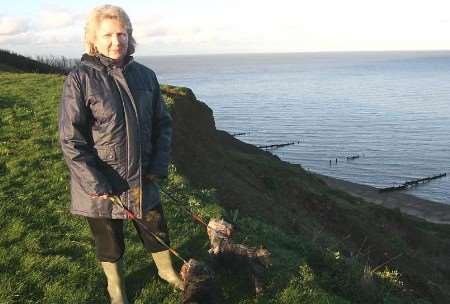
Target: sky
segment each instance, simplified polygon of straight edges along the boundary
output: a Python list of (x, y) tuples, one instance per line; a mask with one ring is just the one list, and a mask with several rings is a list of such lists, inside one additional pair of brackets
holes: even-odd
[(450, 50), (450, 0), (271, 0), (191, 0), (101, 1), (0, 0), (0, 49), (6, 49), (28, 56), (63, 56), (77, 59), (83, 54), (84, 26), (88, 14), (96, 5), (109, 4), (121, 6), (130, 17), (134, 29), (133, 34), (137, 42), (136, 56), (202, 54), (244, 53), (313, 52), (348, 51), (417, 50)]

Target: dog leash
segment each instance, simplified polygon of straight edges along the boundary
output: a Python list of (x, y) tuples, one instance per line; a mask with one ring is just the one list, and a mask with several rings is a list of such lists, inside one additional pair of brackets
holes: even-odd
[(225, 234), (220, 231), (210, 226), (199, 216), (191, 211), (191, 210), (184, 206), (182, 202), (174, 197), (169, 193), (166, 191), (161, 187), (160, 188), (161, 192), (165, 194), (167, 196), (173, 201), (179, 204), (179, 205), (183, 211), (184, 211), (191, 216), (194, 220), (203, 225), (208, 229), (208, 228), (212, 230), (216, 233), (222, 236), (226, 236)]
[(111, 201), (114, 204), (120, 207), (124, 210), (128, 217), (140, 225), (145, 231), (153, 236), (159, 243), (165, 247), (178, 258), (185, 263), (187, 263), (187, 261), (174, 249), (164, 242), (164, 240), (154, 233), (148, 229), (148, 228), (140, 219), (136, 217), (137, 216), (126, 207), (123, 204), (119, 196), (115, 195), (108, 195), (108, 197)]
[(195, 220), (206, 227), (208, 227), (208, 224), (199, 216), (194, 213), (182, 204), (182, 202), (175, 198), (161, 187), (160, 188), (161, 192), (163, 193), (175, 202), (179, 203), (181, 208), (187, 213)]

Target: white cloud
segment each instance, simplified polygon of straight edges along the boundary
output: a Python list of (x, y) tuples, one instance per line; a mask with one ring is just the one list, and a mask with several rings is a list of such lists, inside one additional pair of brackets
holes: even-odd
[(134, 26), (133, 32), (133, 36), (137, 39), (143, 39), (157, 37), (166, 36), (170, 35), (170, 31), (168, 28), (160, 26), (156, 27), (141, 26), (137, 25), (139, 26)]
[(39, 18), (38, 23), (42, 28), (47, 29), (59, 29), (77, 24), (78, 23), (82, 23), (86, 17), (84, 15), (71, 12), (67, 10), (55, 8), (48, 8), (40, 11), (39, 14)]
[(42, 45), (47, 45), (51, 47), (55, 47), (71, 45), (75, 43), (82, 43), (82, 39), (80, 36), (73, 33), (62, 33), (58, 31), (42, 31), (44, 32), (39, 32), (35, 34), (35, 43)]
[(8, 45), (18, 45), (26, 43), (26, 39), (23, 39), (23, 35), (19, 35), (21, 34), (17, 35), (13, 35), (9, 36), (5, 35), (0, 35), (0, 42), (2, 46), (1, 48), (5, 48), (7, 44)]
[(73, 33), (63, 33), (52, 31), (37, 31), (35, 32), (28, 32), (15, 35), (7, 36), (0, 36), (0, 43), (5, 44), (23, 45), (26, 44), (34, 46), (32, 47), (41, 46), (54, 47), (65, 46), (73, 44), (79, 41), (82, 44), (81, 38), (77, 35)]
[[(252, 0), (206, 1), (201, 5), (195, 7), (184, 1), (160, 1), (150, 4), (143, 1), (138, 3), (116, 0), (115, 2), (125, 8), (131, 18), (138, 47), (137, 55), (155, 54), (249, 52), (367, 50), (400, 49), (437, 49), (450, 48), (450, 40), (447, 39), (450, 21), (447, 14), (450, 8), (450, 2), (446, 0), (380, 0), (375, 2), (367, 0), (350, 0), (338, 1), (326, 0), (304, 1), (281, 0), (276, 2), (265, 0)], [(23, 19), (0, 16), (0, 42), (3, 47), (6, 41), (13, 49), (17, 47), (34, 53), (38, 47), (45, 52), (45, 47), (52, 51), (56, 49), (65, 50), (68, 55), (75, 56), (82, 51), (83, 29), (87, 14), (99, 1), (95, 0), (85, 4), (81, 1), (53, 4), (55, 1), (35, 0), (43, 3), (26, 12), (16, 11)]]
[(83, 42), (80, 34), (74, 33), (66, 33), (62, 34), (54, 31), (43, 31), (41, 32), (28, 32), (13, 36), (0, 36), (0, 40), (1, 48), (12, 50), (21, 54), (28, 56), (40, 55), (45, 56), (52, 55), (59, 56), (63, 55), (69, 57), (78, 58), (83, 52)]
[(10, 36), (15, 35), (26, 32), (28, 29), (28, 23), (25, 19), (5, 16), (0, 16), (0, 36)]

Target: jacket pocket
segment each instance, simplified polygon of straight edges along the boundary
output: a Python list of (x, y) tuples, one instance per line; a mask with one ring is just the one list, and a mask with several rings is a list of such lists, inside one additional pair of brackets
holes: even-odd
[(118, 156), (117, 158), (117, 154), (114, 148), (113, 147), (110, 147), (106, 148), (97, 148), (97, 152), (99, 159), (107, 163), (113, 163), (117, 162)]

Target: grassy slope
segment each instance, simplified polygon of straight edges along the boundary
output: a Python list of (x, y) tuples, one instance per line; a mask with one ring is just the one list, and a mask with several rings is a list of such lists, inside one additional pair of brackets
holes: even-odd
[[(0, 73), (0, 218), (0, 303), (106, 303), (105, 281), (94, 255), (93, 244), (86, 224), (82, 218), (68, 214), (68, 173), (57, 145), (57, 108), (63, 80), (60, 76), (29, 74)], [(425, 300), (413, 299), (402, 283), (402, 276), (391, 269), (381, 268), (377, 271), (369, 271), (363, 261), (364, 255), (347, 257), (343, 254), (341, 241), (330, 236), (322, 237), (319, 232), (313, 237), (294, 233), (281, 225), (273, 226), (263, 219), (239, 215), (236, 220), (240, 228), (235, 238), (253, 245), (264, 243), (272, 252), (274, 264), (267, 279), (267, 293), (255, 301), (245, 275), (234, 272), (235, 268), (218, 270), (218, 278), (229, 303), (429, 303)], [(127, 225), (126, 278), (129, 298), (135, 303), (179, 303), (180, 295), (158, 279), (151, 259), (145, 254), (131, 225)], [(163, 198), (172, 238), (172, 243), (184, 257), (206, 258), (206, 235), (204, 229), (194, 223), (172, 202)], [(211, 189), (196, 189), (172, 167), (169, 180), (163, 185), (193, 209), (204, 217), (233, 214), (232, 210), (224, 210), (217, 200), (218, 195)]]
[(0, 71), (3, 72), (21, 72), (20, 70), (10, 65), (4, 63), (0, 63)]
[(37, 60), (24, 56), (20, 55), (8, 50), (0, 49), (0, 71), (13, 72), (23, 72), (46, 73), (50, 73), (64, 75), (69, 70), (73, 62), (63, 57), (59, 58), (54, 57), (42, 58)]

